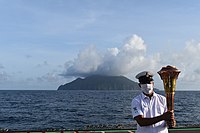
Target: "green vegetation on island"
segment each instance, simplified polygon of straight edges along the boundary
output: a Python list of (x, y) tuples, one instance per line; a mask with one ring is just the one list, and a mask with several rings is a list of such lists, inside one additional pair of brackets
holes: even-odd
[(131, 80), (123, 76), (107, 76), (93, 75), (95, 76), (90, 76), (83, 79), (82, 78), (78, 78), (75, 80), (69, 83), (67, 83), (58, 87), (58, 90), (139, 90), (139, 88), (138, 83)]

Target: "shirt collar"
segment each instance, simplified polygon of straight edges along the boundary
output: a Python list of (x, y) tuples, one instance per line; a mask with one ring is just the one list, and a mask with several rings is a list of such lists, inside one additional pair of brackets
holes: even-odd
[[(149, 98), (149, 97), (144, 94), (143, 93), (142, 91), (141, 96), (142, 94), (142, 99)], [(157, 95), (154, 91), (153, 93), (153, 96), (151, 97), (155, 97)]]

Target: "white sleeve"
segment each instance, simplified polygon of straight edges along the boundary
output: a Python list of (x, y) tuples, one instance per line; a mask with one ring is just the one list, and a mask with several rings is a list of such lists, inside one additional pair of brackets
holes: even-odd
[(143, 113), (141, 105), (139, 101), (135, 99), (133, 99), (131, 105), (132, 114), (133, 118), (139, 115), (143, 115)]

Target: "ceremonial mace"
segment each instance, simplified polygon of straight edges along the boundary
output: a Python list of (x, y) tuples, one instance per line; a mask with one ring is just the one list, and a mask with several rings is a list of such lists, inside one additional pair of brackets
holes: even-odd
[[(168, 111), (174, 111), (174, 98), (176, 86), (176, 81), (178, 77), (178, 76), (181, 71), (179, 70), (174, 66), (173, 66), (167, 65), (169, 66), (163, 67), (162, 68), (158, 73), (163, 81), (164, 88), (166, 96), (167, 103), (167, 107)], [(167, 122), (169, 128), (173, 128), (175, 127), (176, 121), (174, 120), (172, 120)]]

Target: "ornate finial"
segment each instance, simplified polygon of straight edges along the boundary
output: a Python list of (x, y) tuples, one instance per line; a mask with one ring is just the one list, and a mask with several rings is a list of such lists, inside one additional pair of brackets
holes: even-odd
[(169, 77), (174, 78), (176, 78), (177, 79), (179, 74), (181, 71), (174, 66), (169, 65), (165, 67), (161, 67), (163, 68), (157, 73), (160, 75), (161, 79), (164, 79)]

